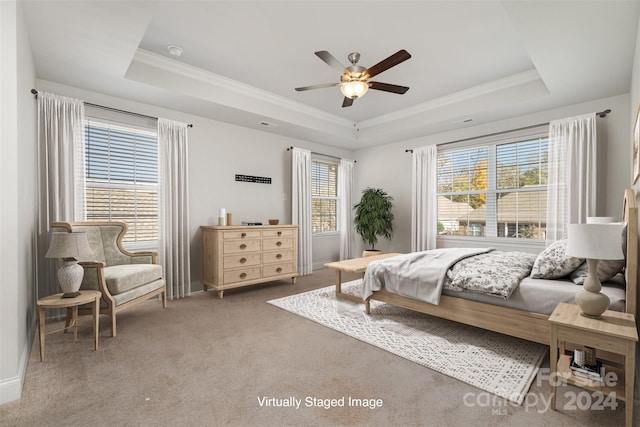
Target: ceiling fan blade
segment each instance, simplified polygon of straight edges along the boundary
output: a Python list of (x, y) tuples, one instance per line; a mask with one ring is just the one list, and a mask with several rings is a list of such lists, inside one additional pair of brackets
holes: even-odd
[(392, 84), (377, 82), (373, 82), (369, 81), (369, 87), (372, 89), (395, 93), (398, 94), (402, 94), (406, 93), (409, 89), (409, 87), (396, 85)]
[(399, 51), (369, 68), (366, 72), (370, 78), (385, 71), (390, 68), (412, 57), (405, 49)]
[(343, 102), (342, 106), (343, 108), (345, 107), (349, 107), (353, 105), (354, 99), (346, 97), (345, 96)]
[(345, 66), (340, 63), (336, 58), (327, 51), (319, 51), (315, 52), (316, 57), (317, 56), (327, 64), (338, 71), (340, 74), (344, 73)]
[(325, 88), (330, 87), (338, 86), (342, 83), (324, 83), (326, 84), (321, 84), (308, 86), (295, 88), (296, 91), (303, 91), (315, 89)]

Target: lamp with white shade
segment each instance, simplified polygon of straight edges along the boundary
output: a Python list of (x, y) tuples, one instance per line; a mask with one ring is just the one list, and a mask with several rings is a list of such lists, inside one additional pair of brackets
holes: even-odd
[(587, 224), (599, 224), (612, 223), (617, 221), (617, 218), (613, 217), (603, 216), (599, 216), (597, 217), (587, 217)]
[(588, 275), (583, 284), (583, 291), (576, 294), (576, 302), (582, 312), (581, 314), (587, 317), (599, 317), (609, 306), (610, 300), (606, 295), (600, 292), (602, 288), (597, 272), (599, 260), (620, 260), (625, 258), (622, 249), (622, 231), (625, 224), (617, 223), (590, 223), (586, 224), (568, 224), (568, 239), (565, 255), (587, 259)]
[(63, 261), (57, 272), (58, 281), (64, 293), (62, 298), (73, 298), (78, 296), (84, 273), (84, 268), (77, 263), (77, 258), (86, 258), (92, 255), (92, 251), (89, 245), (86, 232), (60, 232), (58, 233), (52, 233), (51, 238), (50, 246), (45, 256), (47, 258), (61, 258)]

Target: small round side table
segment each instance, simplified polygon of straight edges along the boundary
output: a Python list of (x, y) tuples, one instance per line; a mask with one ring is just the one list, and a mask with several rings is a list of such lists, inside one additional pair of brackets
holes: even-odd
[[(64, 332), (71, 326), (74, 331), (74, 343), (77, 342), (77, 330), (78, 306), (90, 303), (92, 304), (94, 338), (94, 347), (97, 352), (98, 346), (99, 320), (99, 303), (101, 296), (101, 292), (93, 290), (81, 290), (79, 295), (73, 298), (62, 298), (62, 293), (51, 295), (41, 298), (37, 301), (40, 349), (41, 362), (43, 362), (45, 357), (45, 309), (55, 309), (64, 308), (71, 309), (72, 314), (70, 325), (65, 325)], [(57, 332), (58, 330), (51, 332)]]

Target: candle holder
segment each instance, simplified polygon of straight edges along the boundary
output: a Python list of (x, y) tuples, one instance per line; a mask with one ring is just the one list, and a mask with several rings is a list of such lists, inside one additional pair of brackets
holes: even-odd
[(218, 218), (218, 225), (221, 226), (225, 226), (227, 225), (226, 216), (226, 209), (224, 208), (220, 208)]

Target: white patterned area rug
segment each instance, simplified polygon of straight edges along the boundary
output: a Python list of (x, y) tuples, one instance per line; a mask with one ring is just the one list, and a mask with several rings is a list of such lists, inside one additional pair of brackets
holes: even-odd
[[(536, 375), (547, 349), (544, 345), (430, 316), (376, 301), (371, 301), (371, 315), (364, 313), (364, 305), (343, 299), (336, 299), (334, 285), (324, 288), (269, 301), (273, 305), (306, 318), (414, 362), (514, 402), (520, 405)], [(360, 295), (362, 280), (356, 280), (342, 285), (343, 292)]]

